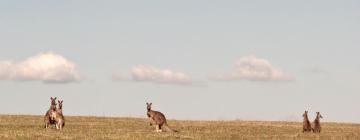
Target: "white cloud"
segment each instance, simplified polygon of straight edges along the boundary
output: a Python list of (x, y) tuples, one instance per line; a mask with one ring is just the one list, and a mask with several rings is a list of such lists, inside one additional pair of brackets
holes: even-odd
[(278, 69), (274, 68), (268, 60), (260, 58), (250, 55), (251, 56), (246, 56), (239, 59), (235, 64), (234, 69), (232, 72), (223, 74), (217, 74), (209, 76), (209, 79), (214, 80), (226, 81), (235, 80), (240, 80), (261, 81), (287, 81), (292, 80), (292, 78), (284, 73), (284, 72)]
[(192, 82), (192, 78), (188, 75), (187, 74), (182, 72), (178, 72), (168, 69), (160, 69), (150, 65), (137, 65), (132, 68), (131, 73), (133, 80), (138, 81), (143, 81), (159, 83), (163, 83), (180, 84), (189, 84)]
[(81, 80), (80, 75), (77, 70), (75, 64), (62, 56), (51, 52), (46, 53), (41, 53), (34, 56), (28, 58), (23, 61), (19, 62), (7, 61), (0, 61), (0, 80), (6, 80), (27, 81), (42, 81), (46, 83), (65, 83), (77, 81)]

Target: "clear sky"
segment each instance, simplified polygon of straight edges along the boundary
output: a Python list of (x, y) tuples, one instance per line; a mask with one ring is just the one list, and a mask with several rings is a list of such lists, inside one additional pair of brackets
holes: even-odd
[(157, 1), (67, 1), (0, 1), (0, 114), (44, 114), (49, 107), (51, 95), (64, 100), (64, 114), (71, 115), (123, 116), (145, 117), (146, 102), (153, 102), (153, 109), (162, 111), (169, 119), (215, 119), (274, 120), (302, 120), (301, 116), (304, 110), (309, 110), (309, 117), (313, 120), (316, 111), (321, 111), (325, 121), (360, 122), (360, 54), (360, 1), (337, 0), (261, 1), (197, 1), (191, 0), (171, 1), (167, 0)]

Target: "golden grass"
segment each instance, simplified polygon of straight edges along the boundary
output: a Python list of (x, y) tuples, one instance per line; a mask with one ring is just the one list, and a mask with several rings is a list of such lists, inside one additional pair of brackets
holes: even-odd
[(344, 139), (353, 140), (360, 140), (360, 124), (330, 123), (323, 123), (323, 129), (321, 134), (306, 133), (302, 133), (302, 123), (296, 122), (283, 122), (261, 121), (186, 121), (168, 120), (169, 125), (180, 132), (176, 133), (167, 132), (159, 133), (154, 132), (154, 127), (149, 126), (147, 119), (143, 118), (115, 118), (93, 117), (66, 117), (66, 123), (63, 131), (58, 131), (53, 127), (47, 129), (43, 128), (43, 116), (0, 115), (0, 139), (77, 139), (92, 139), (96, 140), (103, 139), (146, 140), (144, 139), (155, 140), (182, 139), (207, 140), (224, 140), (228, 139), (241, 140), (276, 140), (281, 139), (285, 140), (302, 139), (333, 140), (340, 140)]

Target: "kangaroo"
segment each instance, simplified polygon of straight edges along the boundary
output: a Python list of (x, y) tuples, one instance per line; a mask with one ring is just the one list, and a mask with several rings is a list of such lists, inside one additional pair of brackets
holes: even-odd
[(311, 132), (312, 129), (311, 126), (310, 122), (308, 118), (308, 110), (307, 112), (306, 110), (302, 116), (304, 117), (303, 122), (303, 133), (306, 132)]
[(55, 122), (52, 118), (51, 116), (52, 112), (55, 112), (56, 110), (56, 98), (58, 97), (52, 98), (54, 97), (49, 98), (51, 99), (51, 104), (49, 109), (46, 113), (44, 117), (44, 120), (45, 126), (43, 127), (48, 128), (51, 124), (55, 124)]
[(63, 101), (61, 100), (62, 101), (58, 101), (58, 107), (56, 111), (52, 112), (51, 116), (55, 121), (56, 128), (62, 130), (65, 124), (65, 120), (62, 112), (62, 105)]
[(316, 112), (317, 115), (313, 123), (313, 126), (312, 131), (315, 133), (320, 133), (321, 131), (320, 118), (323, 118), (321, 114), (319, 113), (321, 112)]
[(151, 107), (152, 103), (146, 103), (147, 105), (147, 115), (150, 120), (150, 126), (154, 125), (152, 124), (156, 125), (156, 128), (155, 132), (162, 132), (162, 126), (165, 126), (169, 131), (174, 132), (178, 132), (178, 131), (173, 129), (168, 126), (166, 119), (163, 113), (157, 111), (151, 110)]

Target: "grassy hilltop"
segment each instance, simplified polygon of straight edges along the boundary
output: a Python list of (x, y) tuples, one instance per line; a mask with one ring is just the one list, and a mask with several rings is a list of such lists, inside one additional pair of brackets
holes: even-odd
[(158, 133), (153, 132), (155, 127), (150, 127), (146, 118), (115, 118), (93, 117), (66, 117), (66, 124), (63, 131), (58, 131), (54, 128), (46, 129), (43, 128), (43, 116), (4, 115), (0, 115), (0, 139), (77, 139), (114, 139), (137, 140), (143, 140), (147, 139), (154, 140), (182, 139), (207, 140), (217, 140), (232, 139), (236, 140), (247, 139), (257, 139), (261, 140), (276, 139), (290, 140), (295, 139), (312, 139), (335, 140), (349, 139), (350, 140), (360, 140), (360, 124), (322, 123), (323, 129), (321, 134), (306, 133), (302, 133), (302, 123), (298, 122), (282, 122), (260, 121), (183, 121), (169, 120), (168, 123), (175, 129), (181, 131), (178, 133), (172, 133), (168, 132)]

